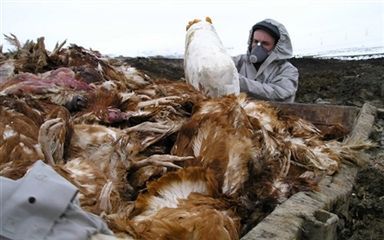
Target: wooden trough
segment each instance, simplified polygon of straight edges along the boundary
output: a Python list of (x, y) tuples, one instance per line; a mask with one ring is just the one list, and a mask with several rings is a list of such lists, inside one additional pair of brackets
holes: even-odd
[[(349, 204), (349, 197), (351, 193), (359, 166), (343, 164), (340, 169), (334, 176), (327, 176), (320, 181), (319, 186), (319, 191), (315, 192), (300, 192), (295, 194), (282, 204), (276, 207), (274, 211), (264, 219), (241, 239), (244, 240), (268, 239), (283, 240), (301, 239), (320, 240), (330, 240), (337, 239), (337, 235), (336, 230), (339, 223), (339, 217), (334, 213), (347, 216)], [(275, 106), (279, 108), (282, 114), (293, 114), (310, 121), (320, 129), (324, 131), (332, 132), (332, 129), (345, 129), (344, 136), (339, 132), (341, 137), (345, 137), (344, 142), (349, 144), (358, 143), (362, 140), (367, 140), (374, 122), (376, 113), (376, 108), (366, 103), (361, 109), (354, 107), (330, 105), (305, 104), (285, 103), (271, 103)], [(361, 162), (367, 161), (368, 156), (361, 152)]]

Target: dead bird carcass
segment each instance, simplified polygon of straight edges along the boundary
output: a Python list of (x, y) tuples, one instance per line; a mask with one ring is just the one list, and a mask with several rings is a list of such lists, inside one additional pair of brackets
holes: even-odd
[(300, 191), (316, 191), (318, 182), (323, 176), (336, 174), (343, 162), (355, 160), (359, 149), (362, 145), (345, 144), (335, 140), (324, 140), (322, 133), (310, 122), (294, 116), (281, 114), (280, 110), (268, 103), (250, 99), (241, 94), (210, 99), (184, 82), (155, 79), (129, 67), (112, 65), (98, 53), (75, 45), (65, 48), (60, 44), (52, 53), (45, 50), (43, 42), (40, 38), (37, 43), (18, 44), (16, 52), (3, 54), (2, 65), (14, 66), (0, 82), (1, 106), (1, 120), (0, 172), (2, 176), (14, 179), (20, 178), (35, 161), (42, 159), (78, 188), (81, 207), (102, 217), (114, 233), (120, 236), (148, 239), (155, 237), (165, 239), (172, 238), (200, 239), (208, 236), (218, 239), (239, 239), (273, 210), (275, 206), (282, 203), (293, 194)]

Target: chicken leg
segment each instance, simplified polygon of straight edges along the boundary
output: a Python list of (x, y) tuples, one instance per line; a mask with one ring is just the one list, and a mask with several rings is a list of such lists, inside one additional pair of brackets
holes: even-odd
[(194, 157), (192, 156), (182, 157), (171, 155), (159, 155), (155, 154), (147, 158), (133, 163), (131, 170), (132, 169), (137, 169), (152, 164), (158, 166), (171, 167), (180, 169), (181, 167), (173, 163), (174, 162), (179, 162), (188, 160), (192, 160)]
[(40, 145), (45, 158), (45, 161), (52, 166), (56, 165), (56, 163), (63, 162), (64, 145), (66, 132), (65, 125), (64, 121), (60, 118), (57, 118), (48, 120), (41, 125), (39, 132), (38, 141)]

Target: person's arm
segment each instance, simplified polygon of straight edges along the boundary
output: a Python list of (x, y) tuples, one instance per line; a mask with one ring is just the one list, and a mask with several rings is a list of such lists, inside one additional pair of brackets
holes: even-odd
[(288, 98), (292, 97), (296, 93), (298, 85), (298, 80), (299, 74), (297, 69), (293, 65), (289, 64), (284, 64), (279, 70), (273, 80), (269, 83), (261, 83), (252, 79), (250, 79), (240, 74), (239, 75), (240, 87), (240, 91), (246, 92), (251, 96), (258, 99), (266, 100), (279, 101), (283, 101)]
[(240, 71), (241, 63), (243, 55), (238, 55), (236, 56), (232, 56), (232, 59), (234, 63), (237, 70), (238, 71)]

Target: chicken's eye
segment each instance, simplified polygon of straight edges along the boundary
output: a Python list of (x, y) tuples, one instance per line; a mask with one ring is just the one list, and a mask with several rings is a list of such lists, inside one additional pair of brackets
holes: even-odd
[(28, 198), (28, 202), (32, 204), (34, 204), (36, 202), (36, 198), (31, 196), (31, 197)]

